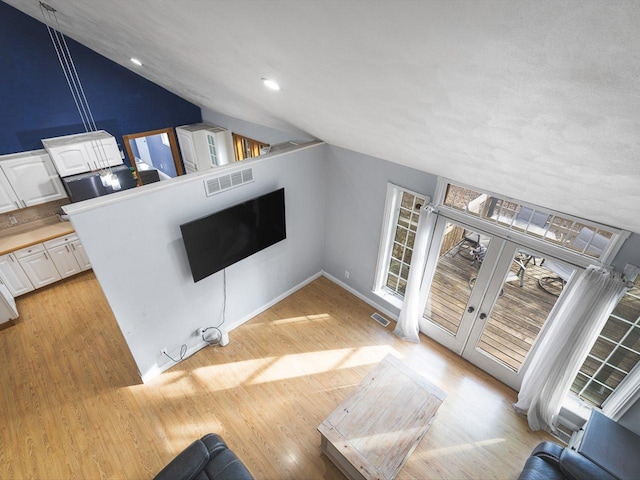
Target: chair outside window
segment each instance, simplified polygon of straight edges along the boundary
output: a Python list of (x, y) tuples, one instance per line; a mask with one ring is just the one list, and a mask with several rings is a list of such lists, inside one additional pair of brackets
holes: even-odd
[[(474, 250), (478, 249), (479, 246), (484, 246), (484, 252), (486, 252), (486, 246), (489, 244), (490, 238), (479, 233), (469, 230), (464, 230), (462, 241), (458, 244), (458, 250), (455, 252), (461, 256), (470, 260), (475, 264), (479, 263), (478, 253), (484, 253), (479, 251), (474, 253)], [(482, 254), (482, 259), (484, 258), (484, 254)]]
[[(575, 269), (552, 259), (545, 259), (542, 264), (545, 268), (556, 275), (541, 277), (538, 281), (539, 286), (546, 292), (556, 296), (561, 292), (573, 273)], [(608, 244), (609, 239), (589, 228), (583, 227), (578, 234), (569, 245), (570, 249), (599, 258)]]

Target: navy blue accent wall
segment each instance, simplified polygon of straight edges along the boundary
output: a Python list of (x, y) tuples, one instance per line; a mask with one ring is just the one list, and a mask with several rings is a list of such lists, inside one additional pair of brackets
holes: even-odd
[[(54, 136), (81, 133), (85, 130), (59, 63), (45, 25), (0, 0), (0, 155), (43, 148), (40, 139)], [(123, 150), (123, 135), (203, 121), (200, 108), (72, 40), (67, 37), (67, 41), (98, 129), (103, 129), (114, 136)]]

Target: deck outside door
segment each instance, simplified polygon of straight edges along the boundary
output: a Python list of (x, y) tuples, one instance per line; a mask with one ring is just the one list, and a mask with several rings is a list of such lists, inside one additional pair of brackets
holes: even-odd
[[(513, 242), (475, 230), (440, 216), (435, 228), (433, 248), (429, 255), (423, 286), (426, 301), (420, 330), (518, 391), (526, 366), (526, 358), (558, 297), (538, 287), (539, 278), (553, 274), (541, 266), (542, 255), (524, 249)], [(483, 248), (477, 248), (480, 242)]]

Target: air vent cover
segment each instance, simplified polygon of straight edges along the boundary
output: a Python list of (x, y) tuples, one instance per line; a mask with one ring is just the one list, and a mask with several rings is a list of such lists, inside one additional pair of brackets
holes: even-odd
[(253, 173), (251, 168), (240, 171), (237, 171), (230, 174), (208, 179), (204, 181), (205, 191), (207, 196), (211, 196), (225, 190), (245, 184), (254, 181)]
[(378, 313), (377, 312), (375, 313), (370, 317), (378, 323), (385, 327), (389, 325), (390, 321), (383, 317)]

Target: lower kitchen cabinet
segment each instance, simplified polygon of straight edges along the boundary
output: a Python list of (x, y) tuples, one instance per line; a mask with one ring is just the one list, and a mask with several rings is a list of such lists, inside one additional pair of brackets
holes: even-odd
[(82, 271), (86, 270), (91, 269), (91, 264), (84, 248), (82, 244), (79, 239), (71, 242), (71, 248), (78, 263)]
[(34, 287), (16, 258), (12, 253), (0, 256), (0, 281), (7, 286), (13, 297), (15, 297), (34, 290)]
[(35, 288), (39, 288), (60, 280), (62, 278), (50, 256), (45, 249), (43, 244), (37, 244), (14, 252), (15, 255), (26, 274)]
[(91, 268), (90, 263), (82, 245), (76, 235), (70, 235), (51, 240), (44, 243), (45, 248), (50, 255), (58, 271), (63, 278), (70, 276)]
[(5, 284), (14, 297), (18, 296), (91, 268), (91, 265), (82, 245), (76, 234), (72, 234), (56, 238), (43, 243), (37, 244), (0, 256), (0, 281)]
[(78, 273), (81, 271), (79, 266), (68, 244), (64, 244), (47, 250), (49, 253), (58, 271), (62, 278), (65, 278)]

